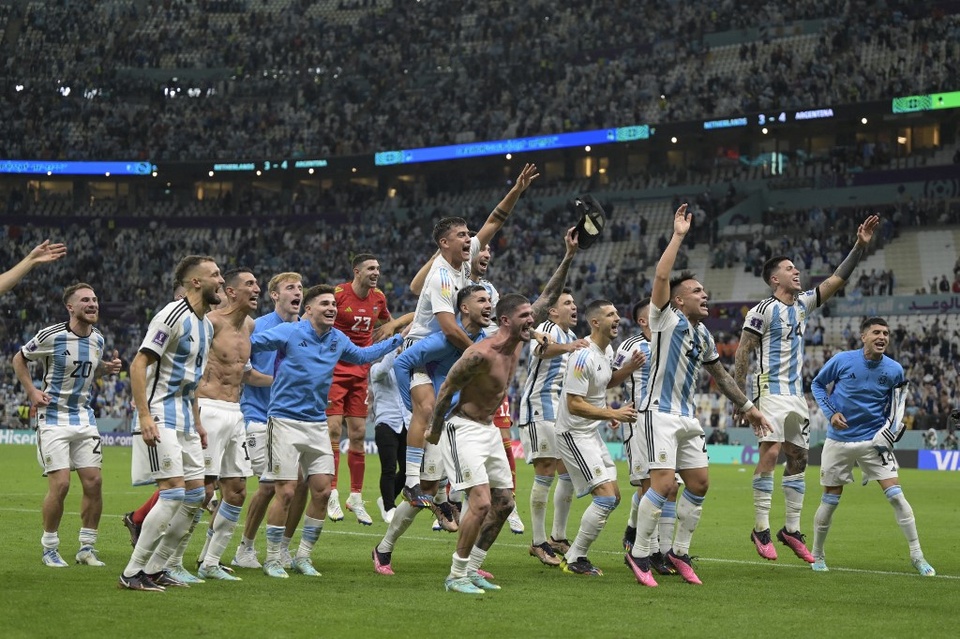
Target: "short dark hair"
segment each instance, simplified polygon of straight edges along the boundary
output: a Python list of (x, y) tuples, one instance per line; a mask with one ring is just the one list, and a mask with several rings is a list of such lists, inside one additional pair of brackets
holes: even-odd
[(65, 288), (63, 293), (62, 300), (64, 304), (67, 304), (71, 296), (77, 291), (84, 288), (89, 288), (90, 290), (94, 290), (90, 284), (83, 282), (78, 282)]
[(645, 297), (633, 305), (631, 311), (631, 317), (634, 322), (637, 322), (639, 313), (651, 303), (651, 297)]
[(187, 255), (176, 265), (174, 276), (175, 282), (182, 283), (184, 282), (188, 272), (200, 264), (206, 262), (216, 262), (214, 257), (207, 255)]
[(319, 284), (311, 287), (304, 291), (302, 303), (305, 306), (321, 295), (327, 294), (334, 295), (335, 293), (335, 287), (327, 284)]
[(240, 278), (240, 274), (247, 273), (254, 274), (252, 269), (245, 267), (237, 267), (229, 270), (223, 274), (224, 285), (232, 287), (236, 286)]
[(370, 253), (361, 253), (354, 256), (351, 262), (352, 268), (357, 268), (361, 264), (366, 261), (371, 260), (377, 260), (376, 256)]
[(496, 313), (498, 321), (503, 316), (512, 314), (516, 309), (525, 304), (530, 304), (529, 300), (523, 295), (515, 293), (508, 293), (499, 299), (496, 309)]
[(440, 241), (454, 226), (467, 226), (466, 220), (460, 217), (445, 217), (438, 221), (433, 228), (433, 238), (435, 243), (439, 246)]
[(869, 328), (874, 325), (880, 325), (889, 328), (888, 323), (883, 318), (874, 316), (866, 319), (861, 323), (860, 328), (860, 332), (863, 333)]
[(690, 280), (695, 280), (696, 276), (692, 271), (684, 270), (677, 276), (670, 280), (670, 298), (672, 299), (676, 294), (676, 289), (683, 283)]
[(569, 287), (563, 287), (560, 293), (557, 298), (551, 306), (550, 308), (555, 308), (559, 302), (560, 297), (565, 294), (571, 295), (573, 298), (573, 290)]
[(614, 306), (613, 302), (602, 298), (591, 301), (587, 306), (585, 312), (585, 316), (588, 321), (603, 307), (608, 306)]
[(770, 283), (770, 279), (774, 270), (776, 270), (782, 262), (790, 259), (789, 257), (782, 255), (778, 255), (770, 258), (771, 259), (766, 260), (762, 267), (761, 276), (764, 282), (769, 285)]
[(487, 289), (483, 285), (474, 284), (465, 287), (458, 292), (456, 303), (456, 308), (458, 312), (463, 303), (473, 294), (479, 292), (487, 292)]

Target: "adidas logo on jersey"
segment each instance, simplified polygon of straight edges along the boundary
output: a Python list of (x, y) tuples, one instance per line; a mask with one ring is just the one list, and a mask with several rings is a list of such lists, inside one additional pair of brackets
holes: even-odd
[(192, 335), (188, 335), (190, 336), (187, 336), (187, 340), (186, 340), (189, 344), (189, 342), (193, 342), (195, 341)]
[(299, 343), (298, 346), (302, 347), (306, 347), (308, 345), (306, 341), (304, 340)]

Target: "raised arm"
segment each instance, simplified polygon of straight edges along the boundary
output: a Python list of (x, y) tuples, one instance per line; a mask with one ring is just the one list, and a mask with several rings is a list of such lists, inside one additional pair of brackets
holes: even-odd
[(879, 222), (879, 217), (871, 214), (858, 228), (857, 239), (850, 252), (833, 274), (818, 286), (820, 301), (821, 305), (832, 297), (839, 289), (843, 287), (862, 258), (873, 236), (873, 233)]
[(514, 208), (521, 195), (539, 175), (537, 168), (534, 164), (526, 164), (510, 190), (490, 214), (476, 236), (482, 247), (489, 243), (502, 227)]
[(37, 246), (22, 260), (9, 270), (0, 274), (0, 295), (10, 290), (37, 265), (55, 261), (63, 257), (67, 250), (64, 243), (51, 244), (50, 240), (46, 240)]
[(687, 232), (689, 231), (691, 223), (690, 216), (687, 212), (687, 204), (683, 203), (676, 211), (674, 221), (674, 232), (671, 239), (658, 262), (655, 272), (651, 296), (651, 302), (657, 309), (662, 309), (670, 302), (670, 278), (679, 249)]
[(437, 444), (441, 436), (444, 420), (451, 406), (454, 395), (465, 387), (478, 376), (489, 372), (490, 363), (482, 354), (475, 349), (469, 349), (450, 369), (438, 392), (427, 438), (430, 443)]
[(579, 247), (575, 232), (577, 227), (570, 227), (564, 237), (566, 251), (563, 259), (537, 299), (532, 305), (535, 325), (538, 325), (547, 319), (549, 308), (555, 304), (560, 296), (565, 285), (570, 266)]
[(412, 293), (419, 296), (423, 289), (426, 279), (435, 260), (440, 255), (439, 248), (422, 267), (418, 271), (411, 282), (409, 286)]

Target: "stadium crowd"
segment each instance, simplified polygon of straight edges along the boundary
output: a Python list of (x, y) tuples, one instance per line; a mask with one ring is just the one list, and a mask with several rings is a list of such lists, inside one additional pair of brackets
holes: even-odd
[[(948, 90), (957, 85), (960, 19), (926, 3), (889, 0), (880, 7), (867, 0), (794, 2), (661, 0), (644, 3), (641, 16), (636, 3), (574, 0), (560, 6), (542, 0), (528, 3), (283, 0), (222, 2), (170, 0), (143, 5), (129, 0), (75, 1), (8, 5), (0, 15), (7, 21), (4, 78), (15, 90), (0, 95), (0, 155), (10, 158), (41, 159), (148, 158), (154, 161), (248, 157), (285, 157), (342, 155), (637, 124), (719, 118), (771, 108), (805, 108)], [(735, 56), (721, 61), (709, 44), (711, 34), (732, 30), (741, 43)], [(819, 21), (816, 35), (806, 35), (796, 21)], [(803, 48), (781, 38), (807, 37)]]

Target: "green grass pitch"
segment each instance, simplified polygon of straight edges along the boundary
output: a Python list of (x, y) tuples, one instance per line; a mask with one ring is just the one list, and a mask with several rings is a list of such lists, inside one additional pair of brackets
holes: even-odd
[[(447, 593), (442, 588), (456, 536), (431, 530), (428, 514), (421, 514), (394, 550), (395, 577), (374, 574), (369, 553), (385, 531), (374, 506), (378, 462), (368, 455), (365, 496), (377, 523), (361, 528), (348, 512), (345, 521), (326, 525), (313, 557), (324, 577), (313, 580), (292, 574), (289, 580), (271, 580), (256, 570), (238, 570), (242, 583), (208, 583), (161, 593), (118, 591), (115, 582), (130, 553), (129, 537), (119, 518), (147, 498), (149, 490), (129, 487), (129, 449), (109, 448), (105, 451), (104, 510), (98, 547), (106, 568), (79, 566), (54, 571), (40, 564), (40, 505), (46, 488), (31, 446), (0, 446), (2, 560), (0, 572), (4, 603), (0, 634), (4, 637), (452, 637), (618, 637), (659, 635), (673, 637), (743, 637), (956, 636), (959, 622), (955, 611), (960, 585), (960, 504), (957, 473), (904, 470), (904, 492), (914, 509), (925, 554), (939, 576), (921, 579), (910, 565), (906, 543), (878, 486), (854, 484), (846, 489), (826, 548), (830, 573), (814, 573), (780, 543), (776, 563), (759, 558), (747, 537), (752, 524), (751, 469), (734, 466), (711, 467), (712, 484), (692, 549), (704, 586), (689, 586), (676, 577), (661, 577), (656, 590), (639, 586), (623, 563), (620, 542), (627, 514), (630, 487), (621, 479), (624, 498), (589, 555), (605, 573), (601, 578), (578, 577), (545, 567), (528, 555), (529, 535), (513, 536), (506, 527), (485, 563), (504, 590), (477, 597)], [(75, 474), (60, 531), (62, 556), (70, 563), (77, 548), (79, 485)], [(809, 469), (803, 524), (809, 544), (819, 495), (817, 468)], [(529, 532), (528, 499), (532, 468), (521, 465), (519, 507)], [(188, 566), (195, 560), (209, 519), (205, 517), (187, 551)], [(575, 501), (567, 536), (573, 539), (587, 498)], [(783, 502), (779, 484), (774, 496), (773, 526), (782, 525)], [(224, 558), (231, 559), (239, 537), (238, 530)], [(264, 543), (262, 530), (257, 543), (262, 560)]]

